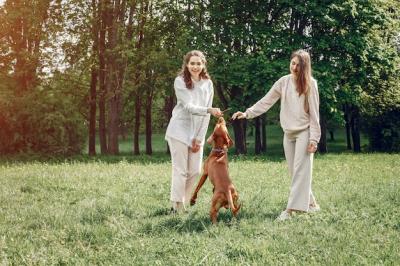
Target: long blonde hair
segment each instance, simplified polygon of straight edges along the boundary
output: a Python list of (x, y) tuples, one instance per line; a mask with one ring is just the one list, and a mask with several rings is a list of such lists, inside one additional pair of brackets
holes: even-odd
[(193, 83), (191, 77), (191, 75), (187, 67), (188, 62), (189, 64), (190, 59), (192, 56), (196, 56), (200, 57), (202, 62), (204, 66), (201, 73), (199, 75), (200, 79), (210, 79), (210, 76), (207, 71), (206, 64), (207, 63), (206, 59), (204, 55), (201, 51), (197, 50), (192, 50), (185, 55), (183, 59), (182, 69), (179, 73), (179, 75), (183, 76), (184, 81), (186, 86), (189, 90), (193, 88)]
[(309, 112), (309, 106), (308, 99), (309, 91), (311, 86), (312, 72), (311, 65), (311, 61), (309, 53), (306, 51), (301, 49), (292, 53), (291, 58), (297, 57), (299, 61), (298, 67), (299, 65), (298, 73), (295, 81), (296, 87), (296, 89), (300, 97), (303, 93), (305, 95), (305, 99), (304, 108), (307, 113)]

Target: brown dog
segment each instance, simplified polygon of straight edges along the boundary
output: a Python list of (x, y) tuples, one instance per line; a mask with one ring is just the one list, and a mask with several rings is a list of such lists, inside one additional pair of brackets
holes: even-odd
[(207, 143), (212, 144), (213, 148), (204, 163), (203, 175), (201, 177), (191, 199), (191, 205), (196, 204), (197, 194), (209, 175), (210, 180), (214, 187), (210, 213), (210, 217), (214, 225), (217, 221), (217, 217), (218, 211), (221, 207), (230, 208), (235, 218), (240, 208), (237, 201), (239, 197), (237, 192), (229, 176), (228, 167), (228, 157), (227, 152), (229, 147), (233, 146), (233, 142), (229, 135), (224, 118), (220, 116), (211, 136), (207, 139)]

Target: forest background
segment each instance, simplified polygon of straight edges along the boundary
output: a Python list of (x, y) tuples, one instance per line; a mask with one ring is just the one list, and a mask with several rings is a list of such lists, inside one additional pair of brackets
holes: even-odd
[[(180, 0), (38, 0), (33, 1), (5, 0), (0, 7), (0, 155), (28, 153), (63, 156), (82, 153), (119, 155), (121, 139), (130, 138), (132, 154), (153, 154), (154, 133), (163, 134), (176, 101), (173, 89), (173, 80), (181, 67), (183, 55), (191, 49), (204, 50), (208, 60), (208, 68), (214, 83), (215, 93), (214, 106), (229, 110), (228, 114), (238, 110), (244, 110), (263, 96), (280, 76), (287, 74), (291, 51), (301, 48), (309, 51), (312, 57), (314, 75), (319, 85), (322, 136), (319, 151), (324, 154), (329, 151), (328, 139), (334, 139), (337, 131), (344, 129), (346, 138), (344, 149), (394, 152), (400, 149), (400, 2), (395, 0), (339, 0), (322, 1), (260, 0), (203, 1)], [(257, 154), (267, 152), (267, 133), (271, 125), (279, 121), (278, 107), (253, 121), (234, 121), (231, 128), (234, 133), (236, 154), (246, 154), (249, 149), (249, 138), (254, 138), (251, 151)], [(361, 145), (361, 135), (368, 139), (366, 146)], [(142, 134), (145, 140), (142, 148), (139, 139)]]

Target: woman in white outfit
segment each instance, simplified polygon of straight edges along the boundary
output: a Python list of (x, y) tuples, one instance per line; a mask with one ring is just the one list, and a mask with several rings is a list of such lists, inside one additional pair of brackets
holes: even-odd
[(204, 54), (199, 51), (195, 50), (185, 54), (183, 62), (182, 69), (176, 78), (174, 84), (174, 88), (177, 100), (177, 103), (173, 110), (171, 118), (167, 129), (165, 138), (168, 142), (171, 154), (172, 168), (172, 173), (171, 192), (170, 199), (172, 203), (172, 212), (177, 212), (184, 209), (189, 202), (195, 178), (200, 175), (203, 152), (203, 146), (205, 137), (210, 119), (210, 114), (217, 117), (221, 116), (222, 114), (219, 108), (213, 108), (212, 104), (214, 92), (212, 82), (206, 68), (206, 60)]
[(320, 139), (321, 134), (319, 120), (319, 97), (317, 83), (311, 76), (311, 62), (309, 53), (303, 50), (299, 50), (292, 53), (290, 64), (290, 74), (282, 77), (275, 83), (267, 94), (255, 104), (244, 112), (237, 112), (233, 114), (232, 119), (241, 119), (245, 118), (250, 119), (262, 114), (271, 108), (273, 104), (280, 99), (280, 122), (284, 132), (284, 138), (283, 142), (285, 155), (288, 165), (290, 175), (292, 179), (290, 193), (287, 206), (277, 219), (282, 220), (290, 219), (293, 211), (311, 212), (319, 210), (319, 206), (316, 202), (311, 189), (312, 176), (313, 156), (317, 149), (317, 145)]

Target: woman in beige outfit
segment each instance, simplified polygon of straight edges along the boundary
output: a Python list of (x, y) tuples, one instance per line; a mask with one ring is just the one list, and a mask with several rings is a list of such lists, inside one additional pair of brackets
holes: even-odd
[(309, 212), (318, 211), (319, 207), (313, 195), (311, 188), (312, 177), (313, 155), (316, 152), (321, 133), (319, 121), (319, 99), (317, 81), (311, 77), (311, 62), (309, 53), (303, 50), (299, 50), (292, 53), (290, 64), (290, 74), (282, 77), (276, 82), (271, 89), (264, 97), (251, 107), (244, 112), (237, 112), (233, 114), (232, 119), (241, 119), (245, 118), (250, 119), (262, 114), (271, 108), (274, 103), (281, 99), (280, 118), (280, 122), (284, 132), (284, 137), (283, 144), (290, 175), (292, 179), (290, 193), (287, 206), (277, 219), (284, 220), (291, 218), (292, 212), (296, 211)]

